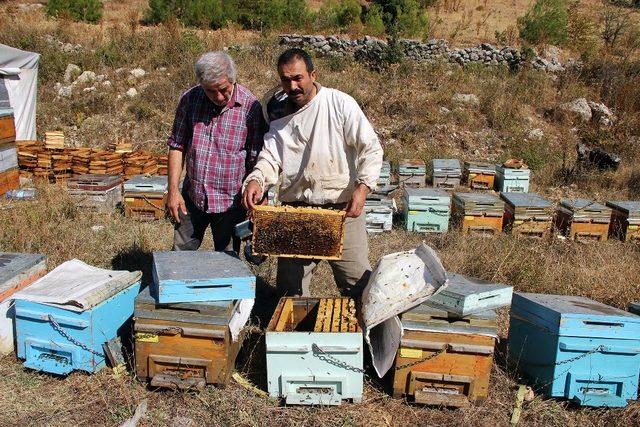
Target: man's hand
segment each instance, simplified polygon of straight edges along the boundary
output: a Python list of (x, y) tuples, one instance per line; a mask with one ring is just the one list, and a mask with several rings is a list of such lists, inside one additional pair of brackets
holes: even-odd
[(251, 180), (247, 185), (243, 194), (242, 199), (242, 203), (245, 208), (249, 211), (253, 210), (256, 204), (259, 204), (262, 198), (263, 194), (262, 188), (260, 186), (255, 180)]
[(369, 188), (363, 184), (359, 184), (355, 190), (349, 203), (346, 209), (346, 216), (356, 218), (362, 214), (366, 199), (366, 197), (369, 192)]
[(182, 212), (185, 216), (187, 213), (185, 202), (178, 188), (173, 190), (170, 189), (168, 193), (167, 202), (167, 207), (169, 210), (171, 217), (178, 223), (180, 223), (180, 217), (179, 212)]

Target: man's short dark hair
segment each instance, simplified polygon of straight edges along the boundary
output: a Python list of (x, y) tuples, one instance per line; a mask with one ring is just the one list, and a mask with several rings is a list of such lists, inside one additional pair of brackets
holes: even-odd
[(284, 51), (279, 57), (277, 63), (277, 67), (279, 70), (282, 65), (288, 64), (296, 60), (303, 60), (309, 73), (314, 71), (314, 65), (310, 55), (304, 49), (298, 48), (291, 48)]

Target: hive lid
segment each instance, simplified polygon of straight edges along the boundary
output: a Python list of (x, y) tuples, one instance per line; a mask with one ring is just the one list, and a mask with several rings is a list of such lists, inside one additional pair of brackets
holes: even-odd
[(153, 258), (154, 278), (155, 282), (187, 282), (191, 283), (221, 278), (225, 279), (240, 278), (244, 279), (248, 278), (256, 279), (250, 270), (240, 258), (229, 253), (210, 251), (169, 251), (167, 252), (153, 252)]
[(454, 273), (447, 273), (448, 285), (430, 297), (425, 303), (434, 306), (461, 317), (510, 305), (513, 291), (513, 287), (499, 283), (491, 282)]
[(449, 193), (443, 190), (434, 188), (417, 188), (405, 187), (404, 192), (405, 192), (404, 197), (412, 199), (415, 198), (430, 198), (439, 199), (443, 198), (450, 199)]
[(497, 316), (494, 310), (488, 310), (462, 317), (430, 305), (429, 302), (425, 302), (420, 305), (402, 314), (401, 319), (403, 329), (431, 332), (441, 332), (452, 333), (475, 334), (497, 337)]
[(107, 190), (117, 186), (121, 183), (121, 179), (119, 175), (95, 174), (85, 174), (70, 178), (67, 182), (67, 188), (72, 190), (101, 191)]
[(501, 199), (494, 195), (489, 193), (454, 193), (453, 197), (454, 203), (461, 205), (467, 213), (491, 211), (504, 211), (504, 203)]
[(459, 159), (433, 159), (432, 163), (434, 171), (445, 169), (446, 170), (461, 170), (461, 165)]
[[(42, 270), (46, 269), (45, 262), (45, 256), (41, 254), (18, 253), (0, 252), (0, 302), (12, 293), (16, 286), (19, 286), (22, 274), (41, 264)], [(25, 276), (22, 280), (27, 279)]]
[(128, 192), (140, 192), (163, 193), (167, 191), (168, 185), (168, 176), (159, 176), (137, 175), (124, 183), (124, 190)]
[(584, 297), (527, 293), (513, 293), (511, 316), (540, 327), (542, 331), (563, 336), (572, 336), (599, 338), (640, 339), (640, 316), (601, 303)]
[(629, 216), (635, 216), (640, 215), (640, 201), (607, 201), (606, 204), (607, 206), (623, 212)]
[(473, 173), (484, 173), (495, 174), (495, 164), (487, 162), (466, 161), (464, 164), (465, 169)]
[(97, 305), (137, 282), (143, 274), (139, 271), (131, 272), (127, 271), (103, 269), (89, 265), (77, 259), (74, 259), (63, 263), (47, 274), (24, 289), (14, 294), (14, 298), (52, 305), (60, 306), (65, 309), (80, 312), (91, 308)]
[(565, 199), (567, 198), (561, 200), (561, 206), (566, 208), (575, 213), (579, 211), (584, 213), (591, 212), (598, 212), (607, 211), (610, 209), (605, 206), (599, 203), (589, 200), (580, 198), (572, 199)]
[(521, 207), (528, 208), (547, 208), (551, 207), (551, 203), (547, 200), (538, 194), (534, 193), (505, 192), (501, 193), (501, 197), (510, 205), (517, 208)]

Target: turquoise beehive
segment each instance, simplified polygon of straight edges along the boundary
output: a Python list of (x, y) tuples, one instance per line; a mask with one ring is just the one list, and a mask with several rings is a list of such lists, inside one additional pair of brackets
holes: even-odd
[(405, 227), (409, 231), (427, 233), (448, 232), (449, 225), (451, 198), (450, 194), (443, 190), (428, 188), (405, 188), (405, 192), (403, 198)]

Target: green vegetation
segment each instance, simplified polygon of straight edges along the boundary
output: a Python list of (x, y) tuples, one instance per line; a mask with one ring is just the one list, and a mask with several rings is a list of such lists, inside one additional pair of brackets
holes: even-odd
[(97, 22), (101, 19), (103, 6), (100, 0), (49, 0), (46, 11), (50, 16), (70, 17), (77, 21), (84, 21), (93, 23)]
[(523, 17), (518, 18), (518, 25), (521, 38), (530, 43), (549, 43), (559, 45), (565, 45), (568, 37), (568, 9), (566, 0), (537, 0), (531, 8)]

